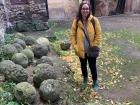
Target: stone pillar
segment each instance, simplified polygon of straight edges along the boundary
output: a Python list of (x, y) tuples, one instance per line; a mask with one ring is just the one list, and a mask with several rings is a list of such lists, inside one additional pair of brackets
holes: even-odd
[(132, 12), (132, 1), (134, 0), (126, 0), (125, 8), (125, 12), (128, 12), (126, 13), (131, 12)]
[(140, 13), (140, 0), (133, 0), (132, 5), (132, 11), (134, 11), (134, 13)]
[(76, 0), (48, 0), (48, 4), (49, 14), (50, 19), (65, 19), (72, 18), (76, 15), (78, 8), (79, 3), (78, 2), (80, 1)]
[(95, 16), (105, 16), (109, 14), (109, 13), (108, 9), (109, 11), (108, 6), (108, 2), (104, 0), (96, 0), (95, 5), (96, 3), (95, 10)]
[(4, 14), (4, 9), (3, 5), (0, 5), (0, 44), (4, 42), (4, 37), (5, 27), (4, 16), (3, 18)]

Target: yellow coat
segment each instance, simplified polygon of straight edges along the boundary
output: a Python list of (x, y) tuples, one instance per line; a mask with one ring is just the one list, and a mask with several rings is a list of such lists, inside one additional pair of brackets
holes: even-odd
[[(78, 56), (82, 58), (85, 58), (84, 43), (84, 33), (82, 29), (84, 29), (84, 27), (82, 23), (83, 22), (79, 20), (77, 26), (78, 24), (77, 31), (76, 33), (76, 19), (74, 19), (72, 25), (72, 27), (71, 31), (72, 29), (71, 42), (73, 47), (77, 55)], [(101, 27), (99, 21), (97, 17), (92, 17), (94, 16), (90, 15), (87, 21), (87, 30), (88, 36), (92, 47), (93, 46), (97, 46), (99, 47), (101, 40)], [(95, 25), (95, 29), (94, 31), (94, 29), (91, 21), (92, 18), (94, 18)], [(94, 40), (94, 37), (95, 31), (96, 29), (96, 37)]]

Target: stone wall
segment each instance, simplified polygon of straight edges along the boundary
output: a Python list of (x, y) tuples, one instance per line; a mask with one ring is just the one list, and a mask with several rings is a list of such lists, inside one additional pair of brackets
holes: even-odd
[[(46, 10), (46, 0), (28, 0), (28, 3), (24, 4), (20, 4), (12, 5), (10, 1), (11, 0), (5, 0), (7, 9), (8, 9), (7, 13), (11, 23), (12, 22), (13, 22), (21, 20), (30, 21), (36, 19), (40, 20), (44, 22), (47, 22), (48, 20), (48, 14), (51, 20), (52, 19), (67, 19), (71, 18), (75, 16), (78, 10), (79, 3), (77, 3), (83, 0), (47, 0), (48, 2), (49, 15)], [(118, 0), (95, 0), (96, 2), (95, 15), (98, 16), (105, 16), (109, 15), (110, 11), (111, 11), (115, 10), (117, 3)], [(133, 12), (137, 13), (140, 9), (140, 0), (126, 0), (126, 3), (125, 12)], [(0, 4), (1, 2), (1, 0), (0, 0)]]
[(49, 15), (50, 19), (67, 19), (71, 18), (75, 16), (77, 12), (79, 3), (78, 4), (78, 0), (48, 0)]
[[(118, 0), (95, 0), (96, 5), (95, 12), (95, 16), (105, 16), (110, 15), (108, 14), (112, 11), (115, 11), (117, 4)], [(125, 9), (125, 11), (123, 12), (128, 13), (140, 13), (140, 0), (126, 0)], [(91, 0), (86, 0), (89, 1)]]
[(132, 11), (134, 11), (134, 13), (139, 13), (140, 15), (140, 0), (132, 0)]
[[(95, 9), (95, 16), (105, 16), (109, 15), (110, 11), (114, 11), (116, 7), (117, 3), (117, 0), (95, 0), (95, 6), (96, 4)], [(91, 0), (86, 0), (89, 1)]]
[[(5, 0), (5, 3), (7, 11), (6, 13), (8, 14), (8, 19), (14, 26), (17, 31), (22, 31), (39, 30), (43, 30), (48, 28), (47, 25), (48, 18), (48, 14), (46, 10), (46, 1), (44, 0), (29, 0), (25, 3), (20, 3), (22, 4), (15, 3), (15, 0), (14, 3), (9, 0)], [(23, 1), (25, 0), (21, 0)]]
[(4, 7), (1, 3), (0, 5), (0, 44), (4, 42), (4, 36), (5, 28), (4, 15)]
[(11, 4), (10, 0), (6, 0), (6, 6), (8, 9), (10, 20), (10, 21), (14, 22), (12, 21), (24, 20), (28, 20), (36, 18), (40, 19), (44, 21), (47, 21), (47, 18), (46, 18), (48, 14), (47, 15), (46, 9), (46, 5), (44, 0), (29, 0), (28, 3), (29, 4)]

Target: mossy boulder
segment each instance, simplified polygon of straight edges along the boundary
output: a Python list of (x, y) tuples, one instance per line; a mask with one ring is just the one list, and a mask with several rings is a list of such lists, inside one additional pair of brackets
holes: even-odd
[(0, 74), (8, 74), (10, 72), (8, 71), (9, 69), (10, 68), (14, 67), (12, 66), (16, 64), (10, 60), (5, 60), (1, 62), (0, 63)]
[(35, 57), (37, 58), (41, 58), (42, 56), (46, 56), (50, 51), (49, 46), (38, 44), (37, 44), (33, 46), (33, 52)]
[(36, 90), (32, 85), (27, 82), (23, 82), (19, 83), (15, 86), (14, 93), (15, 96), (18, 101), (23, 103), (26, 104), (32, 104), (36, 99), (37, 94)]
[(26, 48), (20, 52), (22, 53), (28, 57), (28, 61), (31, 62), (32, 62), (34, 58), (34, 54), (32, 50), (28, 48)]
[(24, 49), (23, 48), (19, 43), (13, 43), (13, 44), (19, 53), (20, 52)]
[(5, 78), (4, 74), (0, 74), (0, 83), (1, 83), (5, 82)]
[(42, 45), (49, 46), (49, 40), (48, 39), (44, 37), (41, 37), (36, 40), (38, 44)]
[(28, 65), (28, 58), (25, 54), (21, 53), (15, 53), (12, 57), (12, 61), (17, 64), (22, 65), (20, 66), (27, 67)]
[(54, 64), (52, 64), (54, 68), (59, 74), (61, 77), (65, 74), (68, 75), (66, 74), (70, 73), (71, 69), (70, 71), (70, 67), (66, 62), (54, 55), (49, 55), (51, 56), (47, 56), (43, 57), (43, 60), (41, 61), (48, 61), (46, 63), (50, 64), (51, 62)]
[(36, 19), (34, 18), (32, 21), (32, 27), (34, 27), (34, 30), (41, 31), (48, 29), (48, 27), (42, 20)]
[(35, 39), (36, 38), (34, 38), (30, 36), (27, 36), (22, 39), (25, 41), (26, 45), (32, 45), (37, 43)]
[(40, 96), (43, 100), (51, 102), (55, 102), (59, 100), (63, 89), (62, 88), (62, 87), (59, 81), (57, 80), (51, 79), (47, 79), (49, 80), (44, 80), (41, 84), (41, 85), (39, 89)]
[(60, 43), (60, 48), (63, 50), (69, 50), (71, 45), (72, 44), (68, 41), (65, 41)]
[(16, 38), (15, 37), (14, 42), (20, 44), (23, 48), (24, 49), (25, 49), (26, 45), (25, 41), (21, 39)]
[(5, 80), (12, 81), (17, 83), (25, 81), (27, 81), (28, 77), (27, 73), (26, 73), (24, 68), (22, 66), (18, 65), (13, 62), (9, 60), (5, 60), (1, 62), (0, 63), (0, 74), (4, 74), (5, 78)]
[(31, 30), (28, 22), (24, 20), (20, 20), (18, 21), (17, 21), (15, 26), (15, 30), (19, 32), (26, 32)]
[(52, 66), (48, 64), (41, 64), (37, 65), (33, 71), (34, 75), (33, 76), (34, 85), (37, 87), (39, 87), (42, 81), (43, 82), (45, 80), (50, 79), (54, 79), (58, 78), (58, 75), (56, 70), (54, 70), (53, 66)]
[(11, 58), (13, 55), (14, 54), (18, 52), (15, 46), (11, 44), (7, 44), (3, 46), (3, 51), (4, 57), (8, 58), (6, 59), (11, 59)]
[(24, 39), (26, 37), (23, 33), (17, 32), (13, 34), (16, 36), (14, 37), (20, 39)]
[(39, 58), (37, 61), (37, 64), (45, 63), (49, 64), (53, 66), (53, 62), (54, 62), (52, 58), (48, 56), (42, 56), (40, 60)]

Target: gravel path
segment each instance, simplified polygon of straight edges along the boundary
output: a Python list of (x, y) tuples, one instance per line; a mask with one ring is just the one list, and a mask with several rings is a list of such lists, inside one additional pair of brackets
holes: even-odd
[(133, 14), (129, 15), (119, 15), (113, 16), (99, 17), (101, 23), (102, 31), (117, 31), (122, 29), (126, 29), (133, 32), (140, 32), (140, 14)]

